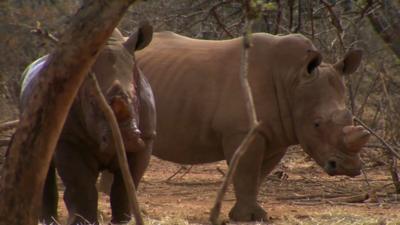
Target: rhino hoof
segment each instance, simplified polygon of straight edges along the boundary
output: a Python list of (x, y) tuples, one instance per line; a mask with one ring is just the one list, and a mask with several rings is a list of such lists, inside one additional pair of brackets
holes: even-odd
[(253, 205), (241, 204), (236, 203), (234, 207), (231, 210), (229, 214), (229, 218), (234, 221), (268, 221), (268, 219), (267, 212), (257, 203)]

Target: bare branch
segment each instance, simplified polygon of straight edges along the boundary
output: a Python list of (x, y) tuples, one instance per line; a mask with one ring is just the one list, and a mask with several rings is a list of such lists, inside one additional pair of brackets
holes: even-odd
[(57, 38), (52, 34), (46, 30), (45, 30), (41, 28), (38, 28), (31, 30), (31, 33), (35, 34), (39, 36), (43, 37), (51, 42), (51, 43), (56, 44), (59, 42), (58, 38)]
[(3, 131), (13, 129), (17, 127), (19, 122), (19, 120), (15, 120), (11, 121), (8, 121), (1, 124), (0, 125), (0, 131)]
[(139, 205), (136, 194), (136, 189), (129, 169), (127, 157), (125, 148), (121, 133), (118, 125), (117, 120), (112, 110), (107, 101), (102, 93), (96, 78), (94, 74), (90, 72), (90, 78), (94, 87), (95, 91), (95, 95), (96, 100), (104, 114), (110, 126), (112, 133), (116, 149), (116, 152), (120, 168), (123, 178), (128, 197), (128, 201), (132, 212), (138, 225), (144, 225), (143, 217), (142, 219), (141, 215)]
[(342, 50), (345, 50), (345, 48), (343, 40), (342, 35), (344, 31), (339, 18), (338, 16), (333, 9), (334, 5), (332, 5), (325, 0), (320, 0), (323, 5), (325, 6), (329, 13), (332, 25), (336, 28), (338, 40), (339, 40)]
[(249, 119), (250, 126), (250, 130), (240, 145), (236, 150), (230, 162), (230, 165), (227, 174), (221, 187), (218, 193), (213, 207), (210, 214), (210, 222), (214, 225), (221, 224), (218, 220), (222, 204), (222, 201), (227, 189), (228, 185), (230, 184), (239, 162), (243, 154), (248, 150), (250, 145), (254, 140), (257, 134), (257, 130), (260, 125), (258, 121), (255, 109), (254, 102), (250, 85), (248, 81), (248, 64), (249, 50), (251, 46), (251, 28), (253, 20), (254, 12), (250, 5), (250, 1), (246, 1), (245, 4), (246, 11), (245, 24), (245, 31), (243, 37), (243, 45), (240, 66), (240, 79), (244, 93), (246, 104), (247, 112)]
[(282, 7), (281, 2), (280, 0), (276, 0), (277, 8), (276, 22), (274, 33), (274, 34), (278, 34), (279, 32), (279, 30), (282, 18)]
[(367, 130), (379, 140), (386, 148), (388, 150), (399, 159), (400, 159), (400, 153), (399, 153), (390, 145), (382, 138), (375, 132), (370, 128), (363, 122), (358, 118), (356, 117), (352, 118)]

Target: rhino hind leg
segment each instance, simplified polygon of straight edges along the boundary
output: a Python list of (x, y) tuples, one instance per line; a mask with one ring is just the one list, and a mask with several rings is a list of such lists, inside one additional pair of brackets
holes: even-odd
[(94, 224), (98, 224), (97, 215), (97, 208), (98, 194), (95, 186), (99, 171), (96, 159), (90, 155), (90, 152), (73, 144), (65, 142), (60, 142), (56, 151), (56, 163), (59, 174), (65, 187), (64, 197), (64, 201), (69, 213), (68, 225)]
[[(229, 214), (230, 219), (236, 221), (267, 221), (267, 212), (257, 203), (257, 197), (261, 180), (261, 170), (265, 147), (265, 140), (261, 135), (257, 135), (256, 139), (250, 146), (247, 152), (243, 156), (239, 164), (233, 179), (234, 189), (237, 201)], [(223, 138), (223, 146), (225, 155), (229, 162), (234, 152), (244, 138), (246, 134), (229, 135)]]
[(98, 190), (99, 191), (104, 193), (108, 195), (110, 195), (112, 183), (113, 183), (113, 174), (110, 172), (106, 170), (104, 171), (102, 171), (100, 177), (97, 188)]
[(45, 181), (43, 195), (42, 209), (40, 219), (43, 223), (44, 224), (55, 224), (57, 220), (57, 216), (58, 196), (56, 174), (55, 165), (53, 159), (50, 164), (49, 170)]

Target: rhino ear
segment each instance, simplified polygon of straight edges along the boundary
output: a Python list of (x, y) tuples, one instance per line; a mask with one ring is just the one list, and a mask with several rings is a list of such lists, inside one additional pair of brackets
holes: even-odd
[(322, 57), (321, 53), (315, 50), (311, 50), (311, 49), (307, 51), (308, 56), (307, 56), (308, 58), (307, 63), (308, 61), (307, 68), (307, 72), (310, 74), (320, 65), (322, 61)]
[(343, 59), (335, 64), (334, 63), (334, 68), (339, 72), (345, 75), (347, 75), (355, 72), (360, 64), (361, 63), (362, 55), (362, 50), (358, 49), (353, 49), (348, 52)]
[(151, 42), (153, 34), (153, 28), (147, 21), (145, 22), (140, 23), (138, 30), (131, 35), (123, 44), (126, 49), (133, 54), (136, 50), (140, 50), (144, 48)]

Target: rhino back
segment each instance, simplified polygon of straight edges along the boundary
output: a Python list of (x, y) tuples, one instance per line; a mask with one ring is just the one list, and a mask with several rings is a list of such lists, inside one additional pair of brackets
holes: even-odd
[(155, 34), (151, 45), (138, 53), (137, 58), (140, 66), (147, 77), (154, 91), (158, 118), (157, 129), (157, 137), (154, 152), (157, 157), (180, 163), (205, 163), (224, 159), (222, 147), (222, 132), (245, 132), (248, 127), (248, 122), (242, 88), (239, 81), (240, 61), (241, 39), (235, 39), (223, 41), (207, 41), (188, 38), (169, 32)]
[(20, 82), (21, 86), (20, 93), (20, 109), (23, 110), (26, 105), (27, 101), (27, 97), (32, 95), (34, 87), (37, 82), (38, 78), (38, 75), (40, 71), (44, 66), (49, 55), (45, 55), (36, 60), (29, 65), (24, 71), (21, 77), (21, 81)]

